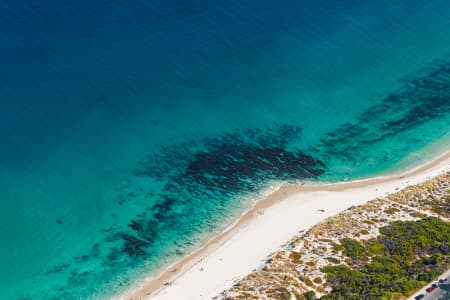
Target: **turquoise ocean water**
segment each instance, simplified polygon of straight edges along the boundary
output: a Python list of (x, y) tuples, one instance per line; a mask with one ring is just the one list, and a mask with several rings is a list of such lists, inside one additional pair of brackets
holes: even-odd
[(306, 181), (321, 182), (363, 178), (413, 166), (447, 149), (450, 143), (450, 1), (330, 1), (142, 1), (103, 0), (85, 1), (26, 0), (21, 2), (0, 0), (0, 257), (0, 299), (102, 299), (118, 293), (137, 280), (159, 270), (210, 237), (241, 212), (252, 198), (274, 181)]

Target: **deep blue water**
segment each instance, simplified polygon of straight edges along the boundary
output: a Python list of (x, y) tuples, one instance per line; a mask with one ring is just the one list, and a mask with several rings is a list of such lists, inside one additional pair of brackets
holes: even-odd
[(0, 0), (0, 238), (0, 299), (72, 299), (105, 298), (126, 288), (135, 280), (158, 270), (208, 238), (239, 213), (264, 187), (279, 181), (333, 181), (366, 177), (417, 164), (450, 146), (450, 2), (446, 1), (233, 1), (71, 1), (25, 0), (21, 2)]

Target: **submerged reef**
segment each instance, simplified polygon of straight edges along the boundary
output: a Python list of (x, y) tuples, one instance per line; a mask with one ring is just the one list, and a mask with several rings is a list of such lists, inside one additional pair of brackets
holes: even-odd
[[(210, 232), (219, 228), (220, 218), (228, 213), (238, 198), (247, 193), (256, 193), (270, 180), (291, 181), (316, 178), (324, 172), (325, 164), (293, 146), (300, 138), (301, 128), (293, 125), (273, 124), (273, 126), (261, 129), (245, 129), (217, 136), (164, 147), (157, 153), (153, 153), (140, 162), (134, 172), (135, 178), (139, 180), (153, 180), (161, 183), (161, 189), (156, 192), (140, 189), (150, 200), (151, 205), (128, 222), (127, 227), (115, 226), (103, 230), (107, 235), (100, 248), (105, 255), (101, 259), (102, 268), (114, 274), (145, 262), (155, 262), (171, 255), (181, 255), (198, 241), (196, 234), (206, 230)], [(95, 273), (80, 272), (71, 268), (54, 268), (51, 273), (71, 271), (70, 280), (62, 290), (67, 291), (74, 289)], [(91, 259), (99, 259), (98, 255), (89, 254), (74, 258), (74, 265), (87, 262)], [(126, 197), (133, 198), (138, 197), (134, 192), (129, 192)], [(127, 199), (119, 201), (119, 205), (126, 203)], [(101, 250), (96, 247), (97, 253)]]
[(255, 129), (242, 131), (202, 140), (204, 141), (171, 146), (141, 162), (139, 167), (134, 174), (139, 177), (149, 177), (166, 182), (159, 193), (158, 200), (144, 216), (139, 217), (129, 223), (128, 227), (139, 240), (131, 238), (127, 235), (119, 234), (123, 241), (125, 252), (130, 256), (147, 255), (143, 248), (151, 245), (156, 242), (161, 243), (159, 232), (172, 232), (179, 237), (188, 236), (198, 229), (206, 219), (204, 214), (213, 215), (213, 210), (226, 207), (232, 199), (241, 193), (256, 192), (268, 180), (295, 180), (303, 178), (314, 178), (323, 173), (324, 164), (299, 150), (289, 148), (290, 144), (298, 139), (301, 131), (298, 127), (287, 125), (277, 125), (267, 130)]
[[(312, 148), (322, 153), (324, 161), (336, 157), (341, 160), (354, 161), (356, 157), (364, 156), (364, 150), (375, 144), (399, 135), (434, 119), (449, 115), (450, 111), (450, 64), (448, 60), (436, 60), (432, 65), (420, 71), (413, 77), (405, 79), (399, 89), (388, 95), (379, 102), (360, 114), (355, 120), (344, 124), (337, 129), (328, 133), (321, 139), (319, 144)], [(373, 155), (369, 152), (368, 156)]]

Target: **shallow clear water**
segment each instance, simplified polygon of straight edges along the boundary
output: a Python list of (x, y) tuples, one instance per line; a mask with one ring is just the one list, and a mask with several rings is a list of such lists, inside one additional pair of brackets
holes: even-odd
[(339, 1), (228, 1), (224, 3), (185, 1), (32, 1), (15, 2), (0, 0), (0, 99), (2, 106), (0, 113), (0, 236), (0, 299), (67, 299), (104, 298), (127, 287), (135, 279), (160, 269), (220, 229), (222, 224), (243, 210), (247, 198), (256, 196), (271, 181), (288, 180), (329, 181), (367, 177), (397, 168), (406, 168), (424, 159), (425, 149), (434, 146), (433, 154), (450, 146), (450, 3), (446, 1), (350, 1), (344, 5)]

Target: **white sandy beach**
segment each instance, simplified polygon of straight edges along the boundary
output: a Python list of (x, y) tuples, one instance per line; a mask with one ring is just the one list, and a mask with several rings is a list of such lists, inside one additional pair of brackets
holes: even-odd
[(175, 264), (163, 272), (157, 278), (151, 278), (123, 294), (117, 299), (210, 299), (234, 284), (238, 278), (245, 276), (254, 269), (259, 267), (269, 254), (277, 250), (301, 230), (306, 230), (315, 224), (352, 206), (362, 204), (374, 198), (381, 197), (410, 185), (419, 183), (450, 170), (450, 151), (429, 162), (405, 173), (364, 180), (334, 184), (307, 186), (296, 185), (284, 186), (258, 202), (249, 210), (229, 230), (214, 238), (204, 246)]

